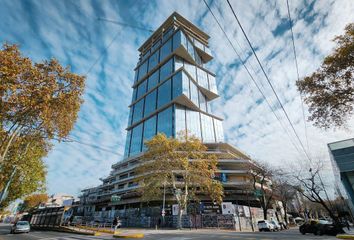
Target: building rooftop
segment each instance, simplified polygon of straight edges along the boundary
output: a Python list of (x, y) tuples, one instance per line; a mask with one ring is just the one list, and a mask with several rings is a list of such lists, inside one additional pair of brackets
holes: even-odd
[(156, 39), (160, 39), (163, 34), (170, 28), (173, 26), (182, 27), (187, 33), (207, 46), (208, 46), (208, 40), (210, 37), (196, 26), (176, 12), (173, 12), (165, 21), (141, 46), (138, 50), (143, 54), (144, 53), (151, 48), (153, 44)]

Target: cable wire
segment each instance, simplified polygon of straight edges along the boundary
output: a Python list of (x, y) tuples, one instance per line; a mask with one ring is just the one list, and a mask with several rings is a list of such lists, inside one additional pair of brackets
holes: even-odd
[[(290, 12), (289, 2), (290, 1), (286, 0), (287, 6), (288, 15), (290, 28), (291, 32), (292, 43), (294, 56), (295, 63), (297, 75), (297, 80), (300, 81), (299, 70), (297, 58), (296, 48), (295, 44), (295, 40), (293, 31), (293, 27), (292, 20)], [(300, 92), (299, 96), (300, 95), (301, 104), (303, 120), (304, 123), (305, 135), (307, 145), (307, 149), (309, 152), (309, 144), (307, 131), (307, 127), (305, 118), (305, 114), (303, 100), (302, 94)]]
[(280, 124), (283, 129), (288, 136), (290, 140), (290, 141), (294, 147), (298, 152), (301, 152), (293, 141), (288, 131), (283, 124), (281, 120), (277, 115), (275, 112), (275, 111), (270, 103), (262, 90), (259, 86), (258, 84), (249, 70), (244, 61), (237, 50), (236, 49), (234, 45), (231, 41), (229, 37), (211, 9), (209, 5), (206, 1), (207, 0), (203, 0), (203, 1), (216, 22), (228, 41), (234, 51), (238, 57), (242, 64), (244, 68), (250, 77), (252, 81), (255, 85), (257, 89), (261, 94), (263, 98)]
[(227, 2), (234, 16), (248, 43), (263, 73), (275, 96), (290, 125), (295, 135), (299, 142), (302, 149), (303, 149), (304, 153), (309, 161), (312, 162), (301, 140), (290, 119), (288, 114), (285, 109), (273, 85), (264, 69), (264, 68), (259, 59), (258, 56), (255, 51), (253, 46), (250, 41), (235, 12), (229, 0), (227, 0)]

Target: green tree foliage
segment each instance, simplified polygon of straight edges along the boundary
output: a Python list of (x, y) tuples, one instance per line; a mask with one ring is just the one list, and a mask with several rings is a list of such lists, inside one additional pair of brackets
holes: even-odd
[(9, 178), (14, 167), (17, 167), (15, 177), (11, 184), (7, 202), (31, 193), (44, 187), (46, 171), (42, 160), (47, 154), (51, 147), (50, 142), (53, 138), (61, 139), (67, 136), (75, 123), (82, 100), (82, 96), (84, 89), (85, 78), (71, 72), (69, 68), (62, 67), (56, 59), (34, 63), (27, 57), (23, 56), (16, 45), (4, 44), (0, 52), (0, 171), (0, 192)]
[(206, 153), (207, 147), (201, 143), (199, 139), (185, 135), (178, 139), (172, 138), (168, 138), (163, 134), (158, 134), (153, 138), (146, 142), (147, 150), (142, 159), (141, 164), (138, 168), (140, 190), (142, 194), (142, 198), (146, 201), (152, 201), (157, 200), (161, 202), (164, 186), (168, 195), (173, 195), (179, 206), (179, 214), (178, 227), (181, 228), (181, 221), (183, 210), (186, 209), (188, 202), (192, 200), (197, 201), (200, 194), (207, 195), (214, 201), (220, 203), (222, 202), (223, 190), (221, 183), (212, 178), (217, 170), (217, 159), (214, 154)]
[(339, 127), (344, 126), (348, 119), (353, 114), (354, 94), (354, 22), (346, 26), (344, 35), (338, 36), (333, 40), (337, 42), (337, 46), (332, 54), (325, 58), (320, 68), (309, 76), (297, 82), (298, 89), (305, 97), (305, 103), (308, 104), (310, 113), (309, 120), (314, 122), (314, 125), (326, 129), (332, 127), (330, 126)]

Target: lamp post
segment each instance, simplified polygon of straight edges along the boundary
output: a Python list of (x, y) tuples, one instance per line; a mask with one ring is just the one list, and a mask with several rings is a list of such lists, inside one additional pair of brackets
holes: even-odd
[(162, 226), (166, 225), (165, 224), (165, 187), (166, 183), (164, 181), (163, 196), (163, 200), (162, 215)]

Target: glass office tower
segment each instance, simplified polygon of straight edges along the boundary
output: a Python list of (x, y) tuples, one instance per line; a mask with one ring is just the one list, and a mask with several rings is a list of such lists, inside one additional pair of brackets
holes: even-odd
[[(145, 150), (144, 141), (149, 140), (160, 131), (169, 137), (176, 137), (179, 132), (187, 132), (199, 138), (207, 146), (208, 151), (216, 155), (218, 159), (218, 169), (215, 175), (215, 180), (222, 182), (226, 201), (240, 204), (254, 202), (253, 193), (248, 190), (252, 188), (252, 179), (249, 174), (250, 167), (254, 165), (248, 156), (229, 144), (224, 142), (222, 119), (211, 112), (210, 102), (219, 97), (216, 86), (215, 75), (207, 69), (206, 65), (212, 58), (208, 45), (209, 36), (177, 13), (173, 13), (147, 40), (139, 49), (140, 55), (135, 71), (135, 78), (133, 82), (133, 92), (128, 123), (124, 158), (112, 165), (112, 169), (108, 176), (101, 178), (102, 184), (96, 187), (84, 189), (79, 199), (85, 210), (84, 216), (94, 216), (103, 219), (111, 219), (116, 216), (132, 215), (126, 211), (127, 208), (142, 209), (142, 203), (138, 192), (139, 184), (136, 174), (136, 168), (142, 159)], [(200, 199), (206, 203), (211, 199), (201, 194)], [(173, 201), (172, 196), (166, 196), (166, 200)], [(159, 208), (161, 203), (156, 203)]]
[(175, 137), (181, 131), (191, 134), (199, 138), (205, 143), (214, 143), (223, 141), (222, 119), (212, 113), (209, 102), (218, 97), (215, 75), (205, 68), (205, 64), (213, 58), (207, 45), (208, 35), (200, 34), (200, 30), (190, 28), (187, 30), (183, 27), (179, 27), (178, 22), (182, 20), (177, 16), (173, 16), (170, 26), (157, 34), (153, 35), (140, 49), (140, 58), (135, 71), (135, 77), (133, 85), (133, 93), (128, 124), (125, 151), (125, 157), (131, 157), (144, 151), (144, 141), (148, 140), (158, 133), (163, 133), (169, 137)]

